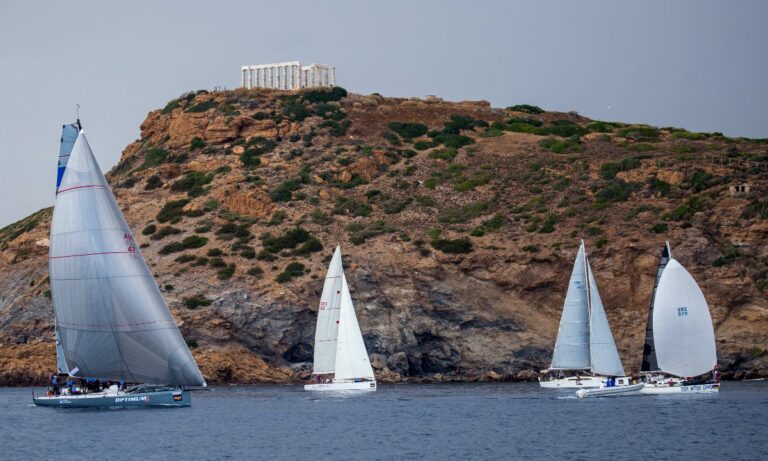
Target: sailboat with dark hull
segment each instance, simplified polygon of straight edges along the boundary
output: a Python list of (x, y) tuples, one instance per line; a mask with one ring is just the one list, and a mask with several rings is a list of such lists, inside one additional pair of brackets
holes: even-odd
[(698, 284), (683, 266), (673, 258), (669, 243), (665, 242), (660, 259), (649, 309), (641, 370), (646, 375), (641, 394), (711, 393), (719, 391), (719, 375), (717, 371), (716, 344), (710, 312), (705, 298)]
[[(96, 161), (83, 131), (78, 129), (78, 133), (60, 176), (51, 227), (49, 258), (50, 279), (56, 325), (58, 367), (73, 379), (89, 379), (110, 383), (99, 392), (81, 393), (71, 386), (33, 399), (37, 406), (74, 407), (119, 407), (186, 406), (191, 404), (190, 389), (203, 388), (206, 384), (153, 278), (111, 191)], [(131, 384), (119, 387), (117, 382)]]

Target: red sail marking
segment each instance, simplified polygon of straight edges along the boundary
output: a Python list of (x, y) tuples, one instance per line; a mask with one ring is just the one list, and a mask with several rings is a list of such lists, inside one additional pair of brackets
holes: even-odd
[(63, 189), (59, 189), (58, 193), (60, 194), (64, 192), (80, 189), (89, 188), (102, 188), (102, 189), (106, 186), (100, 185), (84, 185), (82, 186), (75, 186)]
[(131, 251), (115, 251), (111, 252), (103, 252), (91, 253), (77, 254), (57, 256), (50, 256), (49, 259), (58, 259), (76, 257), (80, 257), (100, 255), (117, 254), (135, 254)]

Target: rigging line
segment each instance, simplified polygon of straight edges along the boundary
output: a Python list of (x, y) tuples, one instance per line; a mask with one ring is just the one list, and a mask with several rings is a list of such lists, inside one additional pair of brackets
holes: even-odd
[(133, 252), (125, 251), (113, 251), (109, 252), (103, 252), (87, 253), (67, 255), (55, 256), (49, 256), (49, 259), (55, 259), (72, 258), (77, 257), (96, 256), (100, 255), (123, 254), (128, 254), (132, 255), (136, 253)]

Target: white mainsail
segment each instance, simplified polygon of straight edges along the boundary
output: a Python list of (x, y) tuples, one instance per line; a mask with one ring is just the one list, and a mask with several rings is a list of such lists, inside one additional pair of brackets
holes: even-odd
[(329, 266), (318, 312), (318, 318), (315, 339), (315, 348), (313, 374), (334, 374), (334, 382), (361, 379), (374, 380), (374, 376), (356, 316), (353, 304), (342, 266), (340, 247), (337, 246)]
[(589, 349), (589, 311), (586, 277), (585, 252), (583, 241), (577, 253), (570, 279), (564, 305), (550, 369), (557, 370), (574, 370), (589, 369), (591, 364)]
[(337, 342), (339, 326), (342, 282), (343, 271), (340, 251), (338, 246), (330, 262), (318, 310), (318, 316), (315, 337), (313, 374), (325, 374), (334, 373), (336, 368)]
[(653, 314), (653, 337), (657, 362), (659, 370), (680, 377), (692, 377), (704, 374), (714, 369), (717, 361), (714, 331), (710, 313), (706, 300), (699, 286), (685, 268), (675, 258), (670, 258), (662, 274), (655, 294)]
[(609, 376), (623, 376), (624, 372), (592, 271), (587, 258), (583, 241), (582, 241), (575, 260), (565, 301), (551, 366), (550, 370), (590, 370), (594, 373)]
[(108, 185), (93, 155), (84, 133), (80, 131), (69, 158), (58, 192), (52, 220), (49, 256), (50, 279), (57, 329), (69, 373), (75, 376), (128, 382), (185, 386), (204, 386), (205, 382), (166, 305)]

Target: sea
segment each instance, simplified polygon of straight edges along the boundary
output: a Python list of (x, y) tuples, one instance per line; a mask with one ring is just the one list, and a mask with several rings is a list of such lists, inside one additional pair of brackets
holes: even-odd
[(768, 382), (724, 382), (719, 395), (631, 396), (578, 399), (569, 391), (543, 391), (534, 383), (440, 384), (380, 385), (378, 392), (357, 394), (322, 394), (305, 392), (301, 386), (227, 386), (194, 393), (191, 408), (99, 410), (40, 408), (31, 405), (31, 388), (0, 388), (0, 459), (110, 460), (121, 459), (164, 460), (501, 460), (524, 459), (547, 460), (711, 460), (768, 460)]

